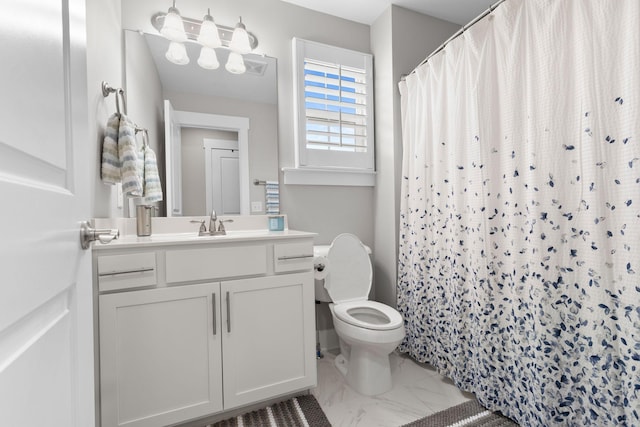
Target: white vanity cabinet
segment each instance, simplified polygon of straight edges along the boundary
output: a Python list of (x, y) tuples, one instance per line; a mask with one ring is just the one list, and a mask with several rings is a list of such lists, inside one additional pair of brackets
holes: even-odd
[(313, 276), (309, 272), (221, 282), (221, 296), (225, 305), (222, 311), (224, 317), (223, 324), (224, 395), (225, 409), (233, 408), (308, 387), (310, 365), (309, 348), (314, 356), (311, 363), (315, 365), (315, 332), (307, 330), (307, 325), (315, 323), (314, 312)]
[[(201, 240), (195, 244), (115, 245), (94, 250), (99, 316), (100, 417), (103, 427), (121, 426), (136, 427), (173, 425), (308, 389), (316, 385), (314, 296), (313, 291), (312, 234), (307, 233), (294, 238), (278, 235), (256, 241), (220, 242)], [(125, 269), (117, 268), (124, 259)]]
[(219, 283), (114, 293), (100, 296), (100, 371), (102, 426), (154, 426), (167, 425), (221, 411), (223, 407), (222, 392), (222, 353), (220, 327), (220, 311), (212, 309), (219, 300)]

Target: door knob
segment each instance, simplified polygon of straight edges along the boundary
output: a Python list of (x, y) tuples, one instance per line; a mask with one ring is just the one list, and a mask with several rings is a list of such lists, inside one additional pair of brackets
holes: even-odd
[(104, 244), (110, 243), (110, 242), (119, 237), (119, 229), (98, 229), (92, 228), (88, 221), (82, 221), (81, 224), (80, 236), (81, 246), (84, 250), (90, 248), (90, 242), (98, 240)]

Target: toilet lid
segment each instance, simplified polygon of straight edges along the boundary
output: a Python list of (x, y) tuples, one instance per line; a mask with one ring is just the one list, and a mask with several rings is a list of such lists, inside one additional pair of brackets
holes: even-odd
[(367, 300), (371, 286), (372, 278), (372, 268), (368, 252), (360, 240), (352, 234), (341, 234), (334, 239), (330, 247), (327, 255), (330, 267), (324, 285), (333, 302), (337, 304), (348, 301)]

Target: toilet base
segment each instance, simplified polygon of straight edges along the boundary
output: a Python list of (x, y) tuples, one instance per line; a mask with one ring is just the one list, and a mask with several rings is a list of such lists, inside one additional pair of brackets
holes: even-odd
[(392, 387), (391, 372), (390, 367), (389, 356), (367, 350), (363, 348), (352, 348), (349, 361), (341, 354), (337, 356), (334, 363), (336, 367), (346, 379), (347, 384), (356, 391), (367, 396), (375, 396), (389, 391)]
[(347, 366), (348, 362), (342, 354), (340, 354), (335, 358), (334, 363), (335, 366), (342, 375), (346, 377), (347, 373)]

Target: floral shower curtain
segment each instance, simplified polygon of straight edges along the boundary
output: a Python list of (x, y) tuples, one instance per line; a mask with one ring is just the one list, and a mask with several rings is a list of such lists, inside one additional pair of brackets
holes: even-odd
[(474, 392), (483, 405), (501, 411), (525, 426), (640, 425), (640, 0), (508, 0), (401, 82), (404, 158), (401, 208), (398, 307), (404, 318), (408, 335), (399, 348), (421, 362), (429, 362), (463, 389)]

